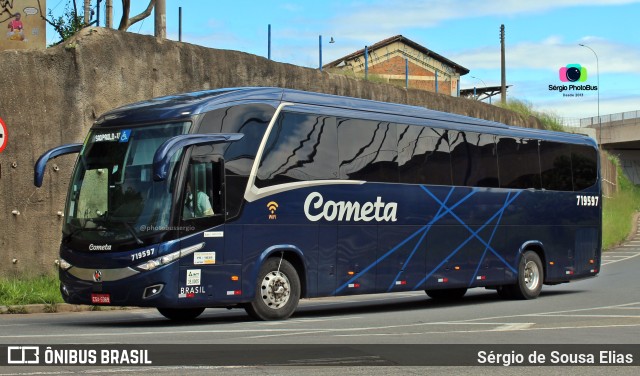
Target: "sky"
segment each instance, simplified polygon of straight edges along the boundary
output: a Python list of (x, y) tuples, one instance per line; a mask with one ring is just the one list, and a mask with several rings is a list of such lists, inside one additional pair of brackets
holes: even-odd
[[(570, 123), (582, 118), (601, 115), (640, 111), (640, 0), (356, 0), (291, 1), (249, 0), (222, 1), (218, 0), (167, 0), (167, 38), (178, 41), (178, 8), (182, 7), (182, 41), (207, 47), (240, 51), (266, 57), (268, 53), (268, 25), (271, 25), (271, 60), (313, 68), (319, 65), (319, 35), (323, 36), (323, 64), (328, 63), (384, 39), (400, 34), (470, 70), (461, 80), (461, 89), (501, 85), (499, 25), (505, 25), (506, 61), (506, 74), (508, 97), (528, 102), (537, 110), (553, 113)], [(586, 69), (586, 82), (561, 82), (560, 69), (576, 63)], [(127, 31), (153, 35), (153, 15), (134, 25)], [(550, 90), (549, 85), (561, 86), (574, 84), (597, 86), (599, 90)], [(55, 14), (61, 13), (68, 0), (47, 0), (47, 6)], [(147, 8), (148, 0), (132, 0), (131, 17)], [(114, 0), (114, 25), (118, 25), (122, 12), (120, 0)], [(52, 30), (47, 30), (48, 42), (57, 40)], [(101, 25), (104, 25), (104, 0), (101, 11)], [(564, 96), (569, 92), (583, 95), (571, 97)], [(336, 43), (328, 43), (332, 36)]]

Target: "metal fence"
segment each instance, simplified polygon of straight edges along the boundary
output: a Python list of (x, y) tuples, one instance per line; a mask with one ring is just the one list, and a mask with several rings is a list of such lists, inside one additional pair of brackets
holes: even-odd
[(606, 197), (612, 197), (617, 191), (618, 186), (617, 185), (617, 169), (615, 163), (609, 159), (608, 155), (605, 151), (600, 151), (601, 176), (602, 180), (602, 195)]
[(604, 125), (608, 126), (628, 124), (634, 124), (640, 122), (640, 111), (628, 111), (614, 114), (604, 115), (593, 117), (580, 119), (580, 127), (588, 127), (600, 125)]

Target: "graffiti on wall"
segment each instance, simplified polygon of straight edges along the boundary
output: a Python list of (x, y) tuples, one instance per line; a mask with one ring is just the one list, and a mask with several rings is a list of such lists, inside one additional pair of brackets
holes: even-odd
[(15, 49), (34, 49), (45, 48), (46, 44), (46, 23), (41, 14), (41, 9), (46, 9), (46, 0), (0, 0), (0, 50)]

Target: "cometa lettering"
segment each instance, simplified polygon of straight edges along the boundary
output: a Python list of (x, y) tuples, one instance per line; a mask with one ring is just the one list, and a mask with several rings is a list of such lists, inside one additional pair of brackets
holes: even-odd
[(325, 202), (323, 196), (317, 192), (312, 192), (307, 197), (304, 204), (304, 211), (306, 216), (309, 220), (314, 222), (323, 219), (327, 221), (363, 221), (368, 222), (374, 220), (378, 222), (386, 221), (397, 222), (397, 203), (393, 202), (387, 203), (383, 202), (380, 196), (377, 197), (375, 202), (365, 202), (363, 205), (358, 202), (342, 201), (335, 201), (329, 200)]
[(110, 244), (100, 245), (89, 244), (89, 250), (108, 251), (110, 251), (112, 247)]

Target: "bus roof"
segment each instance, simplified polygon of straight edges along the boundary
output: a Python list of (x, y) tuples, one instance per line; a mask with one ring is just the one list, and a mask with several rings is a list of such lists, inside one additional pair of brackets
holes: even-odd
[(128, 126), (145, 123), (187, 120), (196, 115), (207, 112), (231, 102), (261, 101), (285, 102), (375, 113), (427, 119), (466, 125), (489, 127), (506, 131), (513, 131), (529, 133), (531, 137), (542, 138), (559, 138), (565, 141), (582, 139), (582, 144), (589, 136), (510, 126), (497, 122), (433, 110), (423, 107), (377, 101), (297, 90), (271, 87), (239, 87), (193, 92), (160, 97), (123, 106), (112, 110), (100, 116), (94, 123), (94, 127)]

